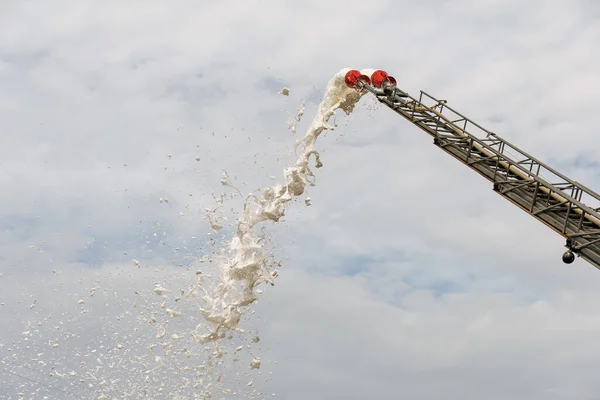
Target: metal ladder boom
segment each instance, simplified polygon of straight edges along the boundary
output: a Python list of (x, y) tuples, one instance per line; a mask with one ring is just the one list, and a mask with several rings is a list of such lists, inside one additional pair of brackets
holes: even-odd
[(374, 94), (379, 101), (433, 137), (433, 143), (493, 183), (493, 190), (565, 238), (568, 251), (563, 257), (563, 261), (569, 263), (573, 261), (572, 255), (576, 254), (600, 270), (600, 195), (579, 183), (572, 180), (493, 133), (485, 129), (448, 106), (444, 100), (439, 100), (421, 90), (418, 100), (397, 88), (378, 89), (366, 83), (362, 88)]

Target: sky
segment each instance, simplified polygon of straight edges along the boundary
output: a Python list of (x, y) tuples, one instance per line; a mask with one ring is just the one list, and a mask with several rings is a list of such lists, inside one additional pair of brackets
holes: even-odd
[[(595, 125), (599, 108), (600, 6), (594, 1), (438, 0), (425, 1), (219, 1), (28, 1), (0, 4), (0, 319), (0, 398), (28, 398), (35, 389), (51, 398), (85, 398), (96, 378), (86, 376), (100, 353), (126, 382), (142, 380), (144, 375), (126, 361), (154, 340), (154, 332), (138, 320), (137, 304), (156, 309), (155, 282), (174, 290), (194, 280), (199, 260), (232, 233), (227, 228), (213, 238), (204, 210), (215, 206), (214, 196), (226, 193), (228, 213), (241, 209), (241, 199), (219, 182), (224, 169), (243, 194), (283, 181), (282, 169), (294, 162), (293, 144), (307, 129), (330, 78), (342, 68), (382, 68), (395, 77), (401, 89), (417, 97), (420, 90), (447, 100), (450, 106), (577, 181), (600, 191), (600, 152)], [(351, 115), (337, 114), (337, 128), (317, 141), (324, 167), (316, 171), (316, 185), (307, 190), (313, 205), (293, 201), (282, 223), (264, 225), (282, 265), (275, 286), (267, 287), (240, 326), (261, 336), (260, 345), (248, 345), (264, 362), (257, 372), (227, 356), (222, 367), (224, 379), (235, 393), (223, 398), (334, 399), (596, 399), (600, 385), (595, 374), (600, 356), (599, 271), (582, 260), (563, 265), (564, 240), (493, 192), (491, 184), (432, 145), (430, 137), (366, 95)], [(194, 302), (184, 302), (185, 316), (170, 325), (186, 327), (198, 320)], [(303, 103), (307, 110), (294, 137), (287, 124)], [(49, 376), (51, 367), (79, 375)], [(175, 382), (185, 360), (169, 369)], [(248, 342), (236, 336), (229, 347)], [(278, 94), (283, 87), (291, 88), (289, 97)], [(154, 392), (153, 398), (169, 398), (165, 393)]]

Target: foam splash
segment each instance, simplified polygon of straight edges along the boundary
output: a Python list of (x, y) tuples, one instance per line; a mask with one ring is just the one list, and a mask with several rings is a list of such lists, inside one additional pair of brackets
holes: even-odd
[[(323, 166), (314, 145), (321, 132), (336, 128), (329, 121), (338, 108), (350, 115), (362, 94), (346, 87), (343, 79), (347, 70), (342, 70), (331, 79), (316, 115), (305, 136), (296, 143), (297, 161), (283, 172), (285, 183), (261, 190), (259, 195), (250, 194), (244, 198), (244, 205), (234, 226), (234, 234), (222, 253), (206, 254), (201, 263), (214, 260), (219, 269), (214, 286), (204, 282), (214, 282), (207, 271), (195, 273), (197, 281), (188, 292), (180, 289), (189, 285), (189, 273), (173, 266), (149, 270), (147, 259), (128, 261), (114, 269), (100, 271), (81, 288), (89, 292), (68, 296), (68, 303), (60, 296), (43, 302), (31, 297), (25, 305), (33, 314), (25, 327), (15, 332), (11, 341), (4, 337), (0, 346), (0, 371), (3, 381), (2, 387), (21, 388), (19, 398), (93, 398), (100, 399), (133, 398), (207, 399), (233, 396), (226, 374), (240, 382), (259, 398), (266, 398), (260, 391), (260, 381), (256, 379), (269, 364), (250, 351), (250, 343), (230, 351), (226, 346), (239, 344), (243, 330), (237, 327), (246, 307), (255, 301), (261, 290), (256, 287), (262, 283), (272, 284), (278, 273), (264, 249), (264, 239), (257, 227), (262, 221), (278, 222), (283, 215), (285, 204), (305, 192), (306, 187), (314, 185), (314, 176), (311, 168)], [(223, 234), (226, 217), (220, 212), (226, 196), (214, 197), (217, 207), (204, 210), (213, 231), (209, 234), (211, 247), (216, 244), (213, 234)], [(78, 269), (53, 270), (51, 283), (58, 289), (77, 279)], [(220, 183), (242, 195), (224, 170)], [(197, 301), (181, 301), (185, 297), (201, 297), (201, 318), (194, 318), (199, 307)], [(97, 326), (98, 334), (88, 338), (84, 327)], [(246, 332), (252, 335), (250, 342), (255, 345), (261, 341), (257, 333)], [(134, 283), (143, 285), (147, 290), (131, 290)], [(107, 304), (124, 310), (117, 316)], [(300, 120), (304, 111), (302, 106), (295, 121)], [(79, 281), (83, 283), (89, 279), (84, 273)], [(159, 198), (160, 203), (169, 203), (168, 198)], [(305, 204), (310, 206), (310, 197), (304, 197)], [(211, 341), (213, 346), (196, 346)], [(228, 343), (217, 341), (226, 336)], [(71, 309), (62, 305), (71, 303)], [(256, 398), (251, 394), (243, 398)], [(224, 362), (228, 356), (231, 363)]]
[[(295, 148), (298, 155), (296, 163), (282, 172), (286, 183), (265, 188), (260, 196), (251, 193), (244, 198), (243, 211), (237, 221), (235, 233), (219, 263), (220, 279), (210, 291), (203, 287), (201, 281), (191, 288), (190, 295), (202, 294), (204, 306), (200, 309), (200, 313), (211, 326), (207, 333), (200, 333), (201, 329), (206, 330), (205, 324), (199, 325), (194, 335), (196, 342), (203, 344), (225, 337), (226, 333), (237, 328), (244, 308), (257, 300), (256, 287), (262, 283), (272, 284), (277, 271), (270, 271), (270, 260), (262, 250), (261, 236), (254, 231), (256, 225), (265, 221), (278, 222), (285, 212), (284, 205), (294, 198), (303, 194), (307, 186), (314, 186), (314, 176), (310, 164), (312, 159), (316, 168), (322, 167), (319, 153), (315, 148), (315, 143), (322, 132), (336, 127), (328, 122), (339, 108), (349, 115), (364, 93), (347, 87), (343, 80), (348, 68), (339, 72), (330, 80), (316, 114), (305, 136), (296, 142)], [(221, 183), (237, 190), (231, 183), (225, 172)], [(367, 75), (373, 70), (362, 70)], [(297, 120), (304, 112), (302, 107)]]
[(288, 129), (290, 129), (292, 133), (295, 137), (297, 125), (301, 120), (305, 112), (305, 105), (303, 102), (300, 108), (299, 108), (296, 116), (291, 118), (288, 124)]

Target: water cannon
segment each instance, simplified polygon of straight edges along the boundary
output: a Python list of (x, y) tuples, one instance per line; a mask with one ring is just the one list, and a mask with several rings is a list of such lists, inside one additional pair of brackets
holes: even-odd
[(377, 70), (372, 73), (370, 77), (361, 73), (359, 70), (349, 70), (345, 76), (345, 82), (347, 86), (352, 88), (361, 89), (366, 85), (370, 85), (374, 88), (382, 90), (386, 95), (391, 96), (396, 95), (396, 87), (397, 83), (395, 78), (391, 76), (385, 71), (381, 70)]
[(368, 76), (363, 74), (357, 70), (351, 70), (346, 73), (345, 78), (345, 82), (348, 87), (360, 89), (363, 85), (367, 84), (367, 85), (371, 84), (371, 80)]
[(374, 87), (383, 90), (386, 94), (390, 95), (394, 93), (396, 88), (397, 82), (395, 78), (389, 75), (386, 71), (380, 70), (376, 70), (371, 76), (371, 82)]
[(381, 88), (383, 83), (385, 80), (389, 80), (389, 76), (386, 71), (381, 70), (377, 70), (372, 73), (371, 77), (371, 81), (372, 85), (376, 88)]

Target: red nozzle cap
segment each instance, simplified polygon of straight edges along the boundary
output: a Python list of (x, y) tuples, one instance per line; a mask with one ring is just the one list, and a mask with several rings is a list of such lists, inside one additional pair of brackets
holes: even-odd
[(371, 81), (374, 87), (379, 88), (380, 88), (384, 80), (388, 79), (388, 75), (385, 71), (381, 70), (377, 70), (372, 74), (371, 79)]
[(359, 80), (361, 76), (361, 73), (357, 70), (351, 70), (346, 73), (345, 78), (345, 82), (349, 87), (354, 88), (356, 84)]
[(395, 78), (391, 76), (388, 76), (387, 79), (393, 86), (397, 86), (397, 82)]
[(349, 87), (354, 88), (356, 87), (359, 82), (365, 83), (366, 84), (370, 84), (370, 80), (368, 76), (364, 75), (362, 75), (359, 71), (355, 70), (349, 70), (345, 76), (345, 82)]

